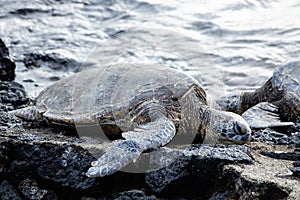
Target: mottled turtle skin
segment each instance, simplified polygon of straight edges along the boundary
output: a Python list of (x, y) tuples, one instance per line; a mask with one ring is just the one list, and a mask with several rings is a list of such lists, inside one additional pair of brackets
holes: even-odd
[(96, 161), (92, 163), (92, 167), (87, 172), (88, 177), (101, 177), (115, 172), (138, 158), (143, 151), (160, 147), (171, 142), (175, 144), (188, 142), (211, 143), (223, 142), (243, 144), (249, 140), (251, 129), (245, 120), (237, 114), (214, 109), (210, 107), (206, 99), (206, 94), (197, 80), (178, 70), (155, 65), (114, 65), (106, 67), (99, 67), (77, 73), (59, 81), (47, 88), (37, 96), (36, 106), (29, 107), (15, 112), (16, 116), (29, 120), (44, 120), (51, 124), (67, 126), (100, 126), (106, 135), (112, 135), (120, 138), (107, 152)]
[(273, 101), (274, 105), (278, 106), (279, 112), (281, 116), (282, 120), (288, 121), (299, 122), (300, 122), (300, 64), (299, 62), (295, 62), (287, 65), (283, 67), (281, 67), (274, 71), (273, 77), (273, 81), (275, 88), (279, 91), (283, 91), (283, 97), (280, 99)]
[[(300, 122), (300, 62), (293, 62), (275, 69), (272, 76), (264, 85), (253, 92), (240, 92), (223, 97), (217, 101), (217, 103), (221, 109), (241, 114), (247, 118), (252, 119), (256, 118), (254, 123), (249, 123), (253, 127), (260, 127), (281, 126), (290, 125), (293, 123), (284, 123), (283, 121), (294, 122)], [(274, 118), (270, 118), (271, 115)], [(259, 125), (256, 123), (259, 122)], [(281, 122), (280, 124), (279, 118)]]

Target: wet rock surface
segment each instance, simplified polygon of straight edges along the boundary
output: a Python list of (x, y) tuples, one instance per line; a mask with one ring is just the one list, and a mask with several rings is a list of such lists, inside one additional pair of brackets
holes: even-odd
[(300, 195), (299, 184), (299, 179), (295, 178), (291, 176), (290, 168), (292, 165), (291, 161), (273, 159), (256, 153), (252, 153), (255, 159), (255, 165), (246, 165), (242, 166), (236, 165), (229, 165), (225, 167), (224, 172), (225, 176), (231, 176), (233, 181), (231, 187), (233, 188), (233, 192), (231, 193), (231, 197), (235, 197), (237, 199), (299, 199)]
[[(26, 199), (95, 199), (99, 198), (110, 199), (138, 199), (173, 198), (226, 199), (234, 198), (239, 199), (296, 199), (300, 196), (299, 163), (283, 158), (266, 155), (262, 152), (277, 153), (297, 153), (294, 147), (286, 145), (275, 145), (253, 142), (248, 146), (228, 145), (230, 146), (189, 145), (178, 148), (171, 148), (165, 147), (153, 152), (145, 153), (133, 166), (138, 167), (150, 166), (151, 170), (144, 173), (136, 173), (118, 172), (110, 176), (95, 179), (86, 177), (85, 173), (96, 156), (102, 154), (110, 147), (110, 143), (96, 143), (87, 138), (79, 138), (72, 136), (66, 136), (58, 134), (51, 128), (45, 128), (25, 129), (19, 127), (6, 129), (0, 133), (0, 158), (1, 168), (0, 175), (3, 186), (9, 194)], [(2, 192), (3, 199), (8, 194)]]
[(297, 149), (292, 152), (277, 151), (273, 152), (266, 152), (264, 151), (260, 153), (263, 155), (264, 155), (268, 156), (272, 158), (279, 159), (290, 160), (295, 161), (300, 160), (300, 154), (299, 149), (298, 151)]
[(15, 64), (11, 59), (9, 53), (9, 51), (5, 44), (0, 37), (0, 80), (3, 81), (10, 81), (14, 80), (15, 76), (15, 70), (16, 66)]
[(4, 43), (0, 37), (0, 111), (7, 111), (16, 109), (20, 106), (24, 104), (28, 101), (24, 87), (20, 84), (16, 82), (13, 81), (15, 77), (15, 64), (10, 58), (9, 51), (5, 44)]
[[(22, 127), (23, 125), (22, 121), (16, 117), (13, 116), (5, 111), (0, 111), (0, 130), (3, 131), (10, 129), (8, 128)], [(6, 107), (5, 108), (6, 110)]]
[(55, 70), (64, 71), (64, 72), (69, 71), (77, 72), (79, 70), (80, 64), (74, 59), (68, 57), (68, 55), (63, 55), (62, 53), (47, 51), (46, 52), (36, 53), (25, 54), (24, 56), (24, 60), (23, 61), (25, 66), (29, 69), (34, 68), (38, 68), (42, 67)]
[(0, 184), (0, 193), (1, 199), (6, 200), (12, 200), (10, 199), (17, 200), (21, 200), (21, 198), (17, 191), (8, 181), (4, 180), (2, 180)]
[(293, 166), (291, 170), (292, 171), (294, 176), (300, 177), (300, 161), (297, 161), (293, 163)]
[(22, 181), (21, 181), (18, 187), (18, 188), (24, 197), (28, 199), (37, 200), (43, 200), (41, 199), (50, 200), (55, 200), (57, 199), (57, 195), (52, 191), (40, 189), (36, 181), (30, 179), (26, 179)]
[(252, 137), (252, 141), (259, 142), (268, 143), (266, 144), (283, 145), (296, 145), (296, 146), (300, 144), (300, 124), (298, 123), (290, 127), (280, 128), (278, 129), (280, 130), (276, 130), (268, 128), (260, 130), (253, 132)]
[(155, 195), (151, 195), (147, 196), (144, 191), (140, 190), (132, 190), (128, 191), (122, 192), (118, 194), (117, 198), (114, 199), (119, 200), (136, 200), (141, 199), (150, 200), (154, 200), (156, 199)]
[(16, 82), (10, 82), (4, 81), (6, 82), (0, 82), (0, 104), (4, 104), (7, 105), (7, 109), (3, 109), (6, 111), (10, 110), (9, 106), (12, 106), (13, 109), (15, 109), (24, 104), (28, 101), (24, 87), (20, 84)]
[[(250, 153), (249, 148), (245, 146), (237, 146), (233, 145), (227, 147), (223, 146), (195, 145), (194, 146), (181, 149), (174, 149), (164, 148), (155, 153), (154, 159), (151, 160), (151, 164), (156, 166), (157, 170), (146, 173), (146, 182), (153, 191), (167, 193), (171, 195), (174, 190), (182, 184), (188, 186), (185, 190), (186, 193), (188, 189), (191, 193), (195, 192), (197, 193), (204, 188), (206, 189), (201, 192), (207, 196), (209, 192), (217, 189), (215, 188), (216, 174), (220, 174), (223, 166), (230, 163), (244, 163), (249, 164), (253, 162)], [(181, 180), (189, 179), (189, 183), (181, 182)], [(176, 183), (172, 182), (179, 181)]]
[[(249, 148), (245, 146), (213, 147), (205, 145), (188, 146), (180, 149), (162, 148), (155, 153), (156, 160), (151, 159), (151, 153), (145, 153), (139, 161), (135, 164), (137, 167), (142, 166), (149, 161), (148, 165), (161, 168), (159, 170), (155, 170), (144, 173), (133, 173), (119, 172), (107, 177), (95, 179), (86, 177), (85, 173), (93, 160), (95, 160), (94, 153), (101, 155), (106, 151), (110, 144), (93, 144), (78, 138), (54, 134), (47, 134), (34, 130), (27, 130), (25, 134), (23, 129), (11, 129), (7, 131), (0, 134), (0, 157), (2, 166), (1, 177), (9, 182), (20, 194), (28, 199), (42, 199), (47, 196), (65, 198), (79, 199), (84, 196), (89, 195), (93, 197), (107, 196), (112, 195), (116, 192), (123, 192), (126, 188), (133, 189), (146, 189), (149, 195), (148, 199), (153, 199), (152, 195), (156, 194), (167, 197), (176, 195), (185, 196), (196, 197), (200, 189), (194, 185), (203, 183), (200, 194), (208, 196), (215, 190), (216, 175), (221, 175), (224, 164), (235, 163), (251, 163), (252, 159), (249, 153)], [(130, 197), (143, 195), (139, 193), (132, 194), (127, 192), (115, 198), (122, 199), (125, 194)], [(177, 193), (171, 192), (176, 188), (183, 184), (186, 190), (181, 190)], [(216, 184), (220, 187), (225, 187), (226, 184), (222, 185)], [(160, 160), (165, 160), (165, 162), (157, 162)], [(210, 184), (206, 184), (209, 179)]]

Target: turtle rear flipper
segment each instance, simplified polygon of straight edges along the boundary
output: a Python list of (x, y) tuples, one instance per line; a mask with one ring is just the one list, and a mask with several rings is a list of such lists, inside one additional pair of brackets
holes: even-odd
[(142, 152), (146, 150), (157, 148), (166, 144), (170, 142), (176, 133), (176, 129), (174, 124), (171, 120), (166, 117), (159, 117), (159, 118), (151, 122), (140, 125), (132, 131), (125, 132), (121, 135), (126, 139), (124, 140), (118, 141), (102, 156), (96, 161), (92, 162), (92, 166), (86, 174), (89, 177), (101, 177), (112, 174), (124, 167), (133, 161), (136, 161)]
[(278, 111), (278, 107), (270, 103), (266, 102), (262, 102), (252, 107), (243, 113), (242, 116), (247, 122), (249, 124), (251, 128), (264, 128), (271, 127), (286, 126), (290, 126), (294, 124), (293, 122), (283, 122), (280, 120), (280, 116)]
[(36, 106), (31, 106), (20, 109), (11, 111), (9, 113), (14, 115), (20, 118), (30, 121), (42, 121), (43, 119), (42, 113), (39, 111), (38, 110)]

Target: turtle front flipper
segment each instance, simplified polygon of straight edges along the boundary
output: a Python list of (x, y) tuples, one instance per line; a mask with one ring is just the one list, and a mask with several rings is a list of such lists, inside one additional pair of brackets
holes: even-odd
[(42, 113), (38, 110), (36, 106), (31, 106), (16, 110), (15, 110), (8, 112), (20, 118), (30, 121), (42, 121), (43, 119)]
[(142, 152), (146, 150), (157, 148), (166, 144), (170, 142), (176, 133), (176, 129), (174, 124), (169, 118), (162, 116), (151, 122), (146, 123), (140, 125), (132, 131), (125, 132), (121, 135), (126, 139), (117, 142), (102, 156), (96, 161), (92, 162), (92, 166), (86, 174), (89, 177), (101, 177), (112, 174), (124, 167), (133, 161), (136, 161)]
[(295, 124), (292, 122), (283, 122), (280, 120), (280, 116), (278, 111), (278, 107), (270, 103), (266, 102), (262, 102), (252, 107), (242, 114), (242, 116), (247, 122), (250, 126), (252, 128), (263, 128), (272, 127), (285, 126), (289, 126)]

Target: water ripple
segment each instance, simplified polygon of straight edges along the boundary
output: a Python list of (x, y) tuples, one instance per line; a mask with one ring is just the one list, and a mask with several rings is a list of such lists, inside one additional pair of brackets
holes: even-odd
[[(133, 28), (138, 28), (142, 30), (150, 27), (163, 28), (189, 36), (198, 42), (205, 52), (199, 52), (199, 56), (209, 56), (224, 75), (224, 82), (229, 91), (240, 89), (253, 89), (257, 87), (269, 77), (277, 66), (293, 61), (299, 61), (300, 45), (300, 5), (298, 0), (275, 1), (269, 0), (235, 0), (231, 1), (223, 0), (200, 1), (186, 0), (166, 0), (162, 1), (154, 0), (113, 0), (109, 1), (87, 0), (11, 0), (0, 2), (0, 35), (10, 49), (12, 56), (17, 62), (17, 80), (22, 82), (23, 80), (41, 80), (42, 76), (46, 81), (42, 82), (45, 86), (61, 77), (73, 72), (73, 67), (65, 68), (67, 72), (58, 76), (55, 70), (50, 68), (50, 72), (45, 73), (41, 68), (25, 69), (24, 64), (27, 54), (39, 54), (50, 50), (59, 52), (62, 48), (67, 52), (66, 59), (71, 59), (79, 63), (83, 61), (93, 50), (107, 41), (112, 37), (125, 32)], [(161, 56), (162, 62), (180, 65), (180, 61)], [(135, 38), (136, 44), (143, 43), (148, 39), (146, 37)], [(27, 81), (25, 85), (28, 90), (36, 83)], [(140, 31), (139, 34), (147, 35), (149, 33)], [(191, 47), (188, 51), (195, 51)], [(170, 49), (174, 48), (171, 43)]]

